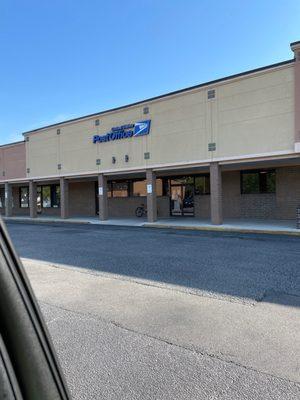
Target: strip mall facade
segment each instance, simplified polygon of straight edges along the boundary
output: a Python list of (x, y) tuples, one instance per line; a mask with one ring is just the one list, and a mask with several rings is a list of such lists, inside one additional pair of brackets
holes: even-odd
[(133, 104), (64, 122), (24, 133), (24, 141), (0, 146), (1, 191), (0, 196), (1, 213), (7, 216), (27, 215), (33, 218), (37, 216), (84, 217), (98, 216), (102, 220), (114, 217), (133, 217), (138, 206), (145, 204), (150, 222), (160, 218), (185, 216), (211, 219), (213, 224), (221, 224), (228, 218), (296, 219), (296, 209), (300, 204), (300, 41), (290, 44), (295, 57), (290, 60), (164, 95)]

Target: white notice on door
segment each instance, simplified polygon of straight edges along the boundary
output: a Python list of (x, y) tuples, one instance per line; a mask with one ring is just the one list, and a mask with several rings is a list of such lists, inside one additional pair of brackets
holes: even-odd
[(104, 195), (103, 194), (103, 187), (99, 187), (98, 190), (99, 197), (100, 196)]
[(147, 193), (150, 194), (152, 193), (152, 184), (147, 184)]

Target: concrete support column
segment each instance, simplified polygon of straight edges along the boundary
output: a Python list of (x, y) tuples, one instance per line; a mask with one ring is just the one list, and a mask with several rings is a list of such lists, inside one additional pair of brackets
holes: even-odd
[(299, 42), (291, 43), (291, 48), (294, 53), (295, 58), (294, 69), (294, 104), (295, 106), (294, 111), (295, 133), (295, 150), (296, 152), (300, 152), (300, 40)]
[(5, 216), (7, 217), (11, 217), (12, 215), (12, 186), (10, 183), (6, 182), (5, 185)]
[(157, 219), (157, 206), (156, 185), (156, 177), (155, 173), (151, 170), (147, 170), (146, 172), (147, 190), (147, 214), (148, 222), (155, 222)]
[(98, 176), (98, 191), (99, 211), (99, 218), (102, 222), (103, 221), (108, 219), (108, 207), (107, 186), (107, 177), (102, 174), (101, 174), (99, 175)]
[(60, 179), (60, 200), (61, 218), (64, 219), (65, 219), (69, 217), (69, 181), (62, 177)]
[(211, 201), (211, 223), (215, 225), (220, 225), (223, 223), (222, 200), (222, 178), (220, 165), (216, 162), (210, 163), (210, 187), (211, 195), (210, 193)]
[(29, 184), (29, 199), (30, 217), (32, 218), (36, 218), (37, 216), (37, 186), (36, 182), (30, 181)]

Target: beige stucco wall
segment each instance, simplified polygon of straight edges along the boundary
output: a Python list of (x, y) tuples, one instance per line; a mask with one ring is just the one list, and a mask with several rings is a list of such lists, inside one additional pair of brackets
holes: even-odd
[[(178, 163), (205, 162), (212, 160), (282, 152), (294, 152), (294, 82), (293, 65), (286, 66), (222, 82), (213, 87), (216, 91), (216, 99), (207, 100), (207, 87), (167, 97), (163, 99), (79, 121), (59, 126), (61, 133), (57, 136), (57, 126), (29, 134), (29, 140), (26, 144), (27, 152), (27, 165), (30, 169), (29, 177), (52, 176), (104, 171), (125, 170)], [(151, 133), (146, 136), (94, 144), (92, 140), (93, 134), (105, 134), (114, 126), (135, 122), (143, 119), (151, 119)], [(215, 152), (208, 152), (209, 142), (215, 142), (217, 147)], [(142, 114), (144, 105), (149, 106), (150, 113), (146, 115)], [(144, 152), (150, 152), (150, 160), (144, 160)], [(100, 118), (100, 126), (96, 127), (94, 121)], [(112, 155), (116, 157), (117, 163), (112, 165)], [(97, 158), (101, 159), (101, 166), (96, 166)], [(129, 155), (129, 163), (124, 160), (125, 155)], [(61, 163), (61, 170), (56, 166)]]
[(23, 142), (15, 143), (3, 146), (0, 146), (0, 181), (11, 179), (23, 178), (26, 177), (26, 164), (25, 145), (24, 141)]
[(212, 105), (212, 109), (215, 114), (213, 129), (213, 141), (217, 143), (217, 149), (214, 153), (214, 157), (228, 157), (287, 151), (293, 152), (294, 148), (294, 80), (293, 67), (286, 67), (279, 70), (244, 79), (218, 87), (217, 92), (217, 101)]

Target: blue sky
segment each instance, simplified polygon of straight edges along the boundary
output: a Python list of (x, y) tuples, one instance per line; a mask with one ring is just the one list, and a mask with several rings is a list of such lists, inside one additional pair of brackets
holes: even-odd
[(21, 132), (38, 127), (129, 103), (246, 70), (292, 58), (289, 43), (300, 39), (300, 0), (251, 1), (171, 0), (128, 0), (124, 1), (68, 0), (28, 1), (2, 0), (0, 6), (0, 144), (22, 139)]

